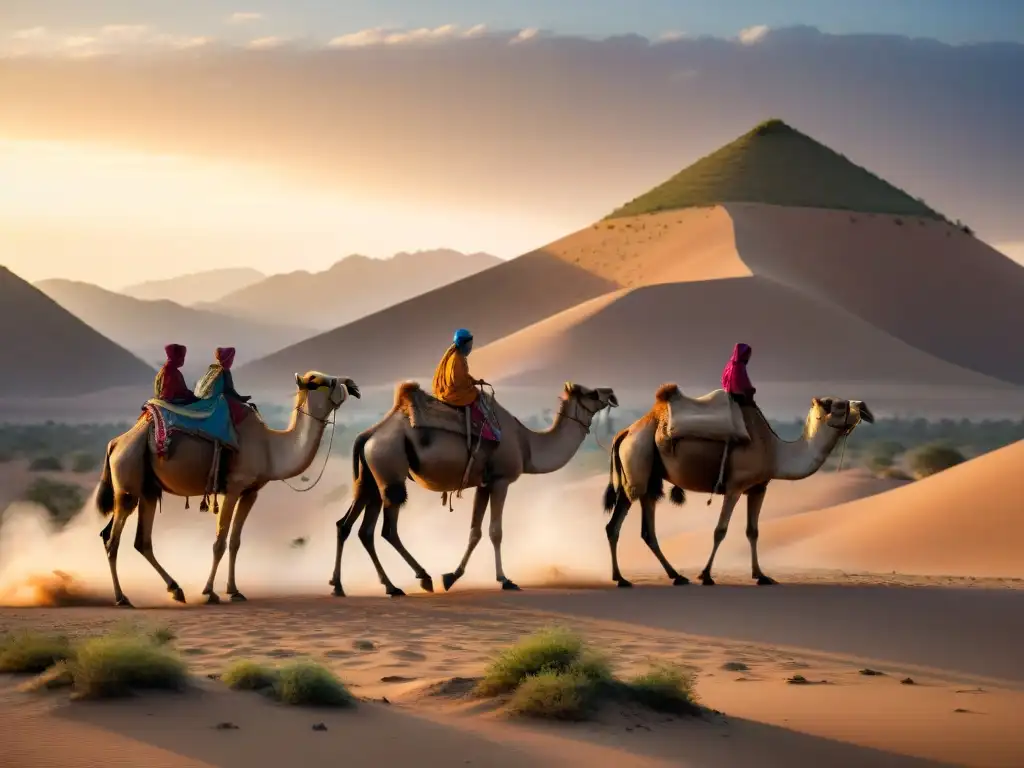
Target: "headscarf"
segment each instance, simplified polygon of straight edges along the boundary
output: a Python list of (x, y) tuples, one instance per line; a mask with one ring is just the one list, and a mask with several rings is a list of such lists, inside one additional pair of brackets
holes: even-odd
[(235, 356), (235, 348), (231, 347), (218, 347), (215, 352), (215, 360), (226, 370), (230, 370), (232, 364)]
[(470, 330), (464, 328), (460, 328), (454, 333), (453, 340), (454, 345), (461, 350), (467, 342), (474, 340)]
[(746, 365), (750, 360), (752, 349), (747, 343), (736, 343), (730, 359), (722, 372), (721, 380), (722, 388), (731, 393), (746, 393), (754, 388), (746, 371)]
[(186, 356), (187, 349), (185, 345), (177, 344), (169, 344), (164, 347), (167, 360), (166, 365), (173, 369), (179, 369), (184, 364)]

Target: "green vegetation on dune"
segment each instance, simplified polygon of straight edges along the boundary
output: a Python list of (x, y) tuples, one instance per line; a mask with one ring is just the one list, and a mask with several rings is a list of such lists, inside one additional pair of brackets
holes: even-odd
[(704, 157), (663, 183), (612, 212), (607, 219), (646, 214), (669, 210), (743, 202), (913, 216), (946, 220), (941, 214), (865, 169), (778, 119), (772, 119), (761, 124), (732, 142)]
[(355, 705), (355, 700), (341, 680), (327, 668), (313, 661), (298, 661), (276, 668), (248, 660), (243, 659), (235, 662), (225, 671), (221, 678), (222, 682), (233, 690), (262, 692), (281, 703), (298, 706), (325, 707), (347, 707)]

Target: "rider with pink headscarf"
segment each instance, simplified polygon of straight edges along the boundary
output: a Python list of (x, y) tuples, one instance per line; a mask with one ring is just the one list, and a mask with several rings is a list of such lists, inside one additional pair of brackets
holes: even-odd
[(228, 403), (232, 416), (232, 420), (236, 425), (249, 414), (251, 407), (249, 403), (251, 396), (240, 395), (234, 387), (232, 374), (230, 369), (234, 360), (236, 350), (232, 347), (218, 347), (215, 352), (215, 362), (209, 366), (207, 371), (197, 384), (194, 393), (201, 398), (210, 398), (223, 394)]
[(753, 396), (757, 389), (752, 384), (747, 372), (747, 364), (751, 357), (752, 349), (747, 343), (736, 343), (732, 355), (722, 372), (721, 381), (722, 388), (726, 390), (735, 401), (742, 405), (754, 405)]

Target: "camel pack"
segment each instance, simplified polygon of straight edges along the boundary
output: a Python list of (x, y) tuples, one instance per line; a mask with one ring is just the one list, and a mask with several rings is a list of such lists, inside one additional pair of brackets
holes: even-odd
[[(404, 387), (401, 399), (402, 406), (413, 428), (434, 429), (446, 431), (470, 438), (479, 437), (481, 424), (476, 423), (471, 424), (472, 436), (467, 431), (467, 424), (464, 409), (448, 405), (430, 395), (414, 382), (408, 382)], [(481, 393), (483, 410), (494, 414), (493, 399), (488, 393)]]
[(672, 440), (686, 438), (696, 438), (735, 443), (744, 443), (750, 440), (740, 407), (724, 389), (718, 389), (699, 397), (686, 396), (676, 385), (664, 394), (663, 398), (668, 410), (668, 417), (664, 423), (667, 439)]

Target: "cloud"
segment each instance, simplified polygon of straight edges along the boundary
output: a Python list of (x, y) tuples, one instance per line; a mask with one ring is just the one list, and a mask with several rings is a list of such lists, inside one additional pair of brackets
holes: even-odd
[(534, 39), (540, 34), (540, 30), (537, 28), (524, 28), (517, 33), (510, 41), (510, 43), (515, 44), (522, 43)]
[(83, 58), (134, 51), (167, 49), (180, 50), (202, 46), (212, 42), (211, 38), (196, 36), (185, 36), (163, 33), (147, 25), (133, 24), (109, 24), (98, 28), (70, 33), (39, 26), (17, 31), (11, 34), (7, 40), (0, 39), (0, 57), (17, 58), (37, 56)]
[(769, 33), (770, 29), (767, 25), (756, 25), (741, 30), (738, 35), (738, 39), (742, 44), (747, 45), (755, 44), (761, 40)]
[(366, 29), (332, 38), (327, 45), (337, 48), (353, 48), (384, 45), (404, 45), (413, 43), (440, 42), (464, 38), (474, 38), (486, 34), (486, 25), (479, 24), (467, 29), (463, 29), (453, 23), (431, 28), (420, 28), (409, 30), (400, 30), (382, 27)]
[(251, 50), (268, 50), (278, 48), (286, 44), (289, 41), (285, 38), (274, 36), (266, 36), (249, 41), (245, 47)]
[[(428, 198), (444, 207), (516, 212), (559, 220), (568, 229), (585, 225), (771, 116), (783, 119), (997, 243), (1024, 242), (1024, 157), (1018, 148), (1024, 120), (1024, 44), (950, 45), (895, 36), (822, 34), (813, 30), (772, 30), (769, 45), (746, 46), (739, 38), (685, 38), (663, 46), (637, 36), (598, 40), (538, 33), (531, 44), (508, 46), (512, 37), (531, 39), (530, 33), (499, 30), (482, 33), (446, 25), (416, 36), (413, 30), (371, 30), (340, 44), (346, 55), (327, 55), (309, 46), (271, 45), (258, 56), (224, 45), (213, 56), (199, 50), (182, 54), (152, 29), (137, 43), (118, 42), (119, 49), (147, 52), (147, 66), (136, 67), (128, 57), (71, 60), (65, 33), (49, 29), (44, 37), (61, 45), (59, 57), (42, 63), (31, 57), (4, 62), (0, 88), (5, 137), (108, 144), (141, 151), (250, 162), (256, 157), (271, 171), (309, 183), (402, 201)], [(98, 40), (77, 53), (115, 48), (99, 29), (73, 31)], [(25, 40), (2, 39), (3, 45), (40, 45), (35, 31)], [(421, 40), (412, 56), (405, 41)]]
[(245, 24), (260, 21), (264, 19), (264, 14), (257, 12), (234, 12), (226, 18), (226, 22), (230, 24)]

